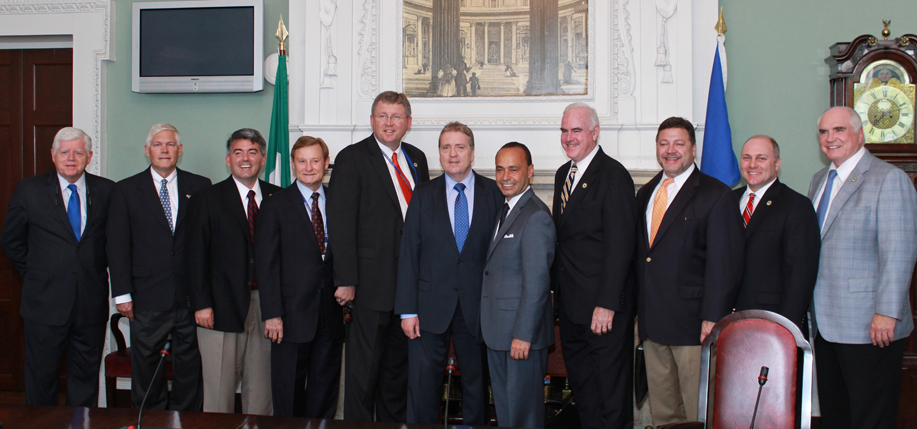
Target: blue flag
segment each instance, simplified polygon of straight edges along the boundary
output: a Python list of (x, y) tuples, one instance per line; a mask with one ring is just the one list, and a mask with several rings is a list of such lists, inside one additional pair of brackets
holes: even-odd
[[(730, 186), (738, 182), (741, 178), (735, 153), (732, 144), (731, 133), (725, 96), (725, 81), (724, 77), (725, 49), (723, 43), (724, 37), (719, 35), (710, 83), (703, 143), (703, 150), (700, 170)], [(720, 53), (721, 49), (723, 53), (723, 63), (721, 63)]]

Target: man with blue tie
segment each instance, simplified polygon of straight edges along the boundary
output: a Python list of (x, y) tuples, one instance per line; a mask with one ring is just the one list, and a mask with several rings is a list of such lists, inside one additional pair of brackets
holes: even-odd
[(462, 391), (463, 424), (481, 426), (488, 424), (486, 385), (484, 381), (486, 349), (477, 339), (480, 314), (481, 288), (486, 254), (494, 233), (494, 226), (503, 197), (494, 181), (472, 171), (474, 156), (474, 138), (471, 129), (457, 121), (444, 126), (439, 139), (440, 162), (446, 173), (416, 188), (406, 216), (397, 280), (397, 290), (394, 312), (401, 315), (401, 326), (408, 339), (408, 384), (407, 423), (438, 424), (442, 382), (451, 337), (456, 352), (461, 373)]
[(903, 171), (873, 156), (864, 147), (864, 135), (860, 116), (849, 107), (834, 107), (825, 112), (818, 121), (819, 147), (832, 163), (813, 176), (808, 195), (815, 206), (821, 231), (821, 250), (812, 308), (814, 326), (818, 389), (824, 428), (895, 428), (904, 347), (913, 326), (908, 291), (917, 254), (917, 193), (912, 182)]
[(55, 135), (51, 149), (55, 171), (21, 180), (11, 198), (0, 241), (7, 255), (23, 278), (20, 313), (24, 320), (24, 374), (27, 405), (57, 405), (62, 357), (67, 352), (67, 406), (97, 407), (99, 375), (106, 322), (108, 317), (108, 265), (105, 244), (110, 198), (115, 182), (84, 172), (92, 157), (92, 140), (81, 129), (65, 127)]

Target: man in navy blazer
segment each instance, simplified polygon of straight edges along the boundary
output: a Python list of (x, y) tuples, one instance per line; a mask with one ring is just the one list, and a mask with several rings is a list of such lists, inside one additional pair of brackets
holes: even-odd
[(732, 312), (744, 265), (744, 232), (736, 195), (727, 185), (701, 172), (695, 165), (696, 145), (693, 125), (683, 118), (671, 117), (660, 123), (656, 138), (657, 159), (663, 170), (637, 192), (638, 233), (636, 263), (638, 286), (638, 323), (640, 339), (644, 342), (650, 402), (654, 425), (696, 420), (701, 344), (718, 320)]
[(780, 182), (777, 176), (780, 166), (780, 151), (776, 141), (768, 136), (758, 135), (750, 138), (743, 146), (740, 161), (740, 171), (748, 186), (734, 190), (740, 201), (739, 210), (745, 223), (745, 269), (735, 306), (735, 310), (760, 309), (773, 311), (786, 317), (799, 326), (803, 333), (808, 333), (806, 314), (810, 305), (817, 275), (820, 244), (817, 217), (809, 199)]
[(496, 180), (505, 199), (488, 251), (482, 288), (480, 335), (486, 346), (494, 401), (499, 425), (507, 427), (539, 428), (544, 426), (545, 413), (540, 411), (544, 405), (544, 378), (547, 365), (548, 347), (554, 343), (553, 305), (550, 290), (550, 267), (554, 259), (556, 233), (550, 211), (536, 195), (530, 184), (534, 174), (530, 151), (522, 143), (512, 142), (503, 146), (496, 156)]
[(20, 313), (24, 320), (24, 374), (27, 405), (57, 405), (62, 355), (67, 351), (67, 406), (97, 407), (99, 373), (108, 311), (108, 265), (105, 244), (110, 198), (114, 182), (84, 172), (92, 157), (92, 140), (81, 129), (65, 127), (55, 135), (51, 150), (55, 171), (24, 179), (17, 186), (11, 198), (0, 241), (7, 255), (23, 278)]
[(464, 124), (453, 122), (444, 126), (439, 139), (440, 161), (445, 173), (416, 189), (407, 213), (399, 263), (395, 313), (400, 315), (402, 328), (409, 341), (407, 423), (438, 424), (443, 375), (451, 338), (454, 344), (461, 373), (462, 389), (463, 425), (486, 426), (487, 387), (484, 381), (486, 349), (477, 341), (483, 272), (487, 249), (491, 241), (497, 214), (503, 198), (494, 181), (472, 171), (474, 140), (472, 131)]
[(334, 419), (338, 399), (344, 331), (342, 307), (335, 302), (331, 252), (327, 232), (327, 210), (328, 190), (321, 183), (330, 162), (328, 147), (322, 139), (304, 136), (296, 141), (290, 151), (296, 182), (275, 194), (262, 205), (255, 242), (256, 264), (255, 274), (260, 286), (262, 318), (265, 322), (265, 334), (271, 341), (271, 386), (275, 416)]
[[(178, 169), (177, 164), (182, 152), (181, 133), (171, 124), (155, 124), (148, 131), (144, 149), (152, 165), (140, 173), (119, 182), (113, 191), (107, 233), (112, 296), (119, 312), (131, 321), (131, 406), (139, 409), (150, 385), (154, 383), (145, 407), (151, 409), (165, 409), (168, 401), (169, 409), (183, 411), (200, 411), (202, 406), (201, 362), (194, 318), (190, 308), (186, 268), (186, 216), (191, 195), (211, 185), (210, 179)], [(172, 396), (167, 402), (166, 376), (153, 377), (160, 360), (160, 352), (170, 334), (172, 338)]]

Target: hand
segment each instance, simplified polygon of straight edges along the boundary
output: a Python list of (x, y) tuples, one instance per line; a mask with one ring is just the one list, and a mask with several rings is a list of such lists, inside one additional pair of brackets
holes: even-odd
[(529, 351), (531, 343), (518, 339), (514, 338), (511, 345), (511, 357), (516, 360), (527, 360), (529, 355)]
[(702, 323), (700, 339), (700, 342), (703, 343), (706, 337), (711, 333), (714, 326), (715, 326), (715, 322), (704, 320)]
[(338, 304), (342, 306), (345, 306), (354, 299), (355, 291), (355, 286), (344, 286), (336, 288), (334, 295)]
[(614, 314), (616, 312), (597, 306), (594, 311), (592, 320), (591, 329), (595, 334), (600, 335), (610, 332), (612, 329)]
[(872, 321), (870, 329), (870, 337), (873, 345), (876, 345), (882, 348), (891, 344), (894, 340), (894, 329), (897, 321), (895, 318), (877, 314), (875, 314)]
[(406, 336), (410, 339), (414, 339), (420, 337), (419, 322), (419, 317), (409, 317), (411, 318), (401, 319), (401, 326)]
[(132, 301), (128, 301), (128, 302), (117, 304), (116, 307), (120, 314), (133, 322), (134, 318), (132, 307)]
[(271, 319), (270, 319), (265, 322), (265, 337), (269, 339), (273, 342), (280, 344), (282, 340), (283, 336), (283, 323), (281, 317), (276, 317)]
[(213, 312), (212, 308), (205, 308), (195, 312), (195, 320), (198, 325), (205, 328), (209, 329), (213, 329), (214, 321)]

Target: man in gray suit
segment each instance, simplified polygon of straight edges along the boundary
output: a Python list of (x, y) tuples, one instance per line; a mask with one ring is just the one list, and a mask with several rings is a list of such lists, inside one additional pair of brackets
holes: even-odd
[(503, 146), (496, 156), (496, 179), (502, 193), (506, 197), (494, 236), (489, 248), (482, 287), (481, 316), (481, 335), (486, 345), (494, 400), (499, 426), (539, 428), (544, 426), (543, 401), (543, 380), (547, 363), (547, 349), (554, 341), (552, 302), (550, 298), (550, 269), (554, 256), (555, 230), (549, 209), (534, 193), (530, 185), (534, 172), (530, 152), (525, 145), (512, 141)]
[(895, 428), (902, 362), (906, 338), (914, 328), (907, 294), (917, 254), (917, 192), (904, 171), (872, 156), (864, 147), (864, 135), (860, 116), (848, 107), (834, 107), (823, 113), (818, 123), (820, 149), (832, 163), (814, 175), (807, 194), (815, 205), (821, 230), (822, 245), (813, 301), (817, 373), (823, 426), (833, 428)]

